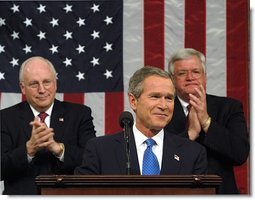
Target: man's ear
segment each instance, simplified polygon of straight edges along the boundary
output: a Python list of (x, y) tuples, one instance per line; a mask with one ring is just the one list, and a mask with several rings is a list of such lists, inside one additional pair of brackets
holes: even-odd
[(132, 93), (128, 93), (129, 102), (130, 106), (134, 112), (136, 109), (137, 99), (135, 97)]
[(25, 95), (25, 88), (23, 84), (23, 83), (20, 82), (19, 84), (22, 94)]

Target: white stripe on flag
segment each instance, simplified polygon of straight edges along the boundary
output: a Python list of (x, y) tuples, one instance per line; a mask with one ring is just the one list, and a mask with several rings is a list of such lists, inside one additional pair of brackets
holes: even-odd
[(165, 70), (169, 71), (168, 70), (167, 68), (170, 57), (176, 50), (184, 47), (184, 8), (184, 0), (165, 0), (165, 51)]
[(124, 96), (124, 110), (131, 111), (128, 100), (127, 89), (128, 91), (128, 85), (129, 79), (136, 70), (144, 65), (144, 58), (143, 27), (143, 1), (131, 0), (127, 1), (124, 1), (124, 7), (123, 30), (123, 62)]
[(96, 131), (96, 135), (99, 136), (105, 135), (105, 93), (86, 93), (85, 96), (85, 105), (89, 106), (91, 109), (92, 110), (93, 122), (95, 126)]
[(206, 46), (207, 68), (207, 92), (212, 94), (216, 94), (222, 96), (226, 96), (226, 1), (224, 0), (215, 2), (215, 0), (207, 0), (206, 9), (206, 32), (207, 30), (206, 36), (207, 40), (206, 41)]
[(20, 103), (22, 100), (22, 95), (19, 93), (1, 93), (1, 109), (3, 109), (15, 104)]
[(56, 99), (61, 100), (59, 101), (63, 101), (64, 97), (63, 93), (56, 93)]

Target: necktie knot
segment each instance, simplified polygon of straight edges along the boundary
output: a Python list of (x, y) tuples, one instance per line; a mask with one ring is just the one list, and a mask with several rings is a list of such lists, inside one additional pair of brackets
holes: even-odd
[(191, 109), (191, 104), (188, 104), (186, 107), (187, 111), (187, 113), (188, 115)]
[(147, 145), (147, 147), (151, 148), (155, 143), (155, 141), (151, 138), (150, 138), (145, 141)]
[(47, 113), (43, 112), (42, 112), (38, 115), (39, 117), (41, 122), (44, 123), (45, 123), (45, 118), (49, 115)]

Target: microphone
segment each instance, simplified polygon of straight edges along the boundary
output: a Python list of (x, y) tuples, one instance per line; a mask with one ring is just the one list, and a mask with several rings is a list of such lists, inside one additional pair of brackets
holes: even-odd
[(131, 168), (130, 159), (130, 149), (129, 142), (130, 134), (132, 130), (132, 128), (134, 121), (133, 117), (131, 113), (127, 111), (123, 111), (125, 112), (122, 112), (119, 118), (119, 123), (122, 128), (124, 128), (124, 136), (126, 148), (126, 158), (127, 156), (126, 171), (127, 175), (130, 175)]
[(133, 117), (131, 113), (127, 111), (123, 111), (125, 112), (122, 112), (119, 118), (119, 123), (122, 128), (125, 128), (125, 126), (132, 127), (134, 122), (134, 121)]

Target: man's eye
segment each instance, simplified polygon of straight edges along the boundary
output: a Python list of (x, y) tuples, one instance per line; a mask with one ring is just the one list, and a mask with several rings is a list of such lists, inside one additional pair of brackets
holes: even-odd
[(49, 80), (45, 80), (47, 81), (43, 81), (43, 85), (47, 86), (51, 84), (51, 81)]
[(186, 75), (186, 72), (180, 72), (179, 71), (178, 76), (182, 76)]
[(193, 73), (198, 74), (202, 73), (199, 71), (193, 71)]
[(37, 87), (38, 83), (34, 82), (33, 82), (28, 85), (31, 87)]
[(174, 100), (174, 97), (172, 96), (170, 96), (165, 98), (167, 99), (165, 100), (172, 101)]

